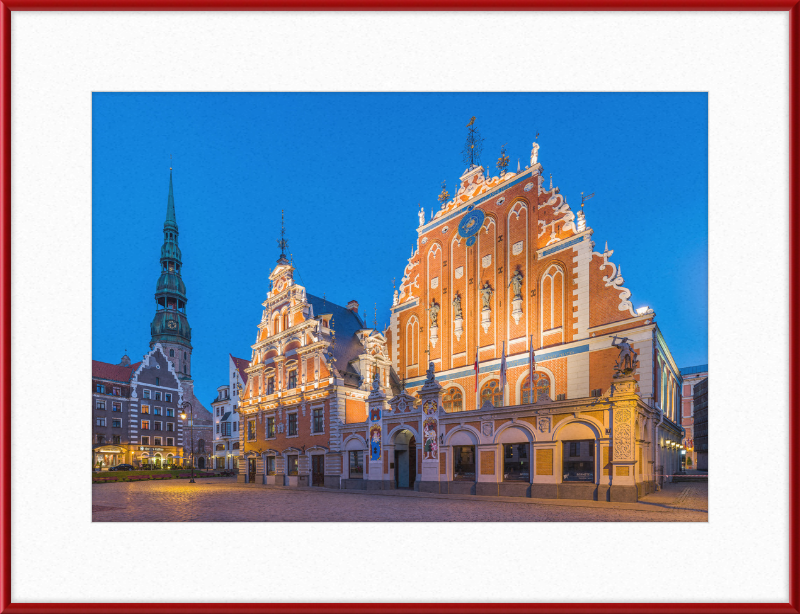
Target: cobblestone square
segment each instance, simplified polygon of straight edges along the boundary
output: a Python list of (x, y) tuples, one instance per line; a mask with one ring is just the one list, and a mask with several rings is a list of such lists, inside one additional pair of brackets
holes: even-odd
[(381, 491), (348, 491), (319, 488), (295, 488), (240, 484), (233, 478), (206, 478), (191, 484), (184, 480), (97, 484), (92, 487), (92, 521), (97, 522), (234, 522), (251, 521), (308, 522), (321, 521), (344, 522), (424, 522), (437, 521), (460, 522), (525, 522), (536, 521), (561, 522), (708, 522), (708, 483), (670, 483), (663, 490), (642, 498), (639, 503), (616, 503), (570, 500), (548, 500), (505, 497), (481, 497), (466, 495), (434, 495), (405, 490)]

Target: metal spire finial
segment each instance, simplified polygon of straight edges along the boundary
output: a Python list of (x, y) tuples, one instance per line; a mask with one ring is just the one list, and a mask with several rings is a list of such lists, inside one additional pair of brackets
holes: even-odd
[(584, 196), (584, 192), (581, 192), (581, 211), (583, 211), (583, 209), (585, 202), (595, 196), (595, 192), (587, 196)]
[(549, 174), (550, 178), (550, 182), (549, 189), (551, 192), (553, 188), (552, 173)]
[(281, 238), (277, 241), (281, 251), (280, 255), (279, 260), (286, 260), (286, 256), (285, 251), (288, 246), (288, 242), (285, 238), (284, 210), (282, 210), (281, 215)]
[(469, 129), (467, 140), (463, 152), (463, 161), (467, 164), (469, 169), (480, 165), (480, 154), (482, 150), (482, 145), (483, 139), (474, 124), (477, 117), (473, 116), (467, 126)]

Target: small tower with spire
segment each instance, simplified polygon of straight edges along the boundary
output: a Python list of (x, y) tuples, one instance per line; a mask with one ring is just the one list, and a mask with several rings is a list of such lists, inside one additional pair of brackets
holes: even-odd
[(178, 242), (179, 231), (176, 219), (173, 189), (172, 167), (170, 173), (166, 217), (163, 227), (164, 238), (160, 254), (160, 263), (161, 269), (155, 292), (156, 312), (151, 324), (151, 348), (160, 343), (177, 373), (184, 379), (191, 380), (191, 331), (186, 312), (187, 295), (185, 285), (181, 277), (182, 257)]

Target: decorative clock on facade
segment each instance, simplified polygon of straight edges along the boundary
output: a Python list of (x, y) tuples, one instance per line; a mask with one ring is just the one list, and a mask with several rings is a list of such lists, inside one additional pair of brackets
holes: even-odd
[(167, 327), (170, 329), (174, 329), (173, 330), (177, 328), (177, 322), (173, 320), (169, 320), (167, 323)]
[(485, 217), (483, 210), (474, 209), (465, 215), (461, 220), (458, 226), (458, 234), (462, 237), (466, 239), (466, 245), (470, 246), (474, 244), (476, 240), (476, 236), (483, 224)]

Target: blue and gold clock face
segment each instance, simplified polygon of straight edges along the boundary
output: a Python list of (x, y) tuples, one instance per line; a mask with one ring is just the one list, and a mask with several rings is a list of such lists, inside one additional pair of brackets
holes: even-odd
[(466, 245), (470, 246), (474, 244), (476, 240), (476, 236), (483, 224), (485, 217), (485, 213), (481, 210), (474, 209), (463, 217), (458, 226), (458, 234), (462, 237), (466, 239)]

